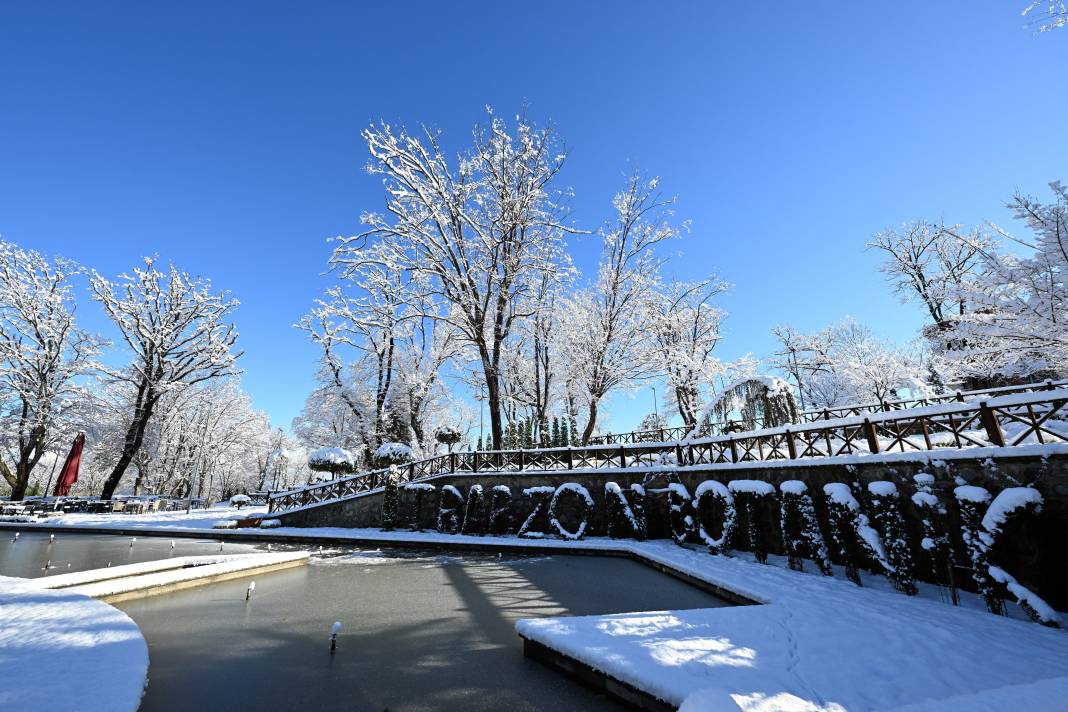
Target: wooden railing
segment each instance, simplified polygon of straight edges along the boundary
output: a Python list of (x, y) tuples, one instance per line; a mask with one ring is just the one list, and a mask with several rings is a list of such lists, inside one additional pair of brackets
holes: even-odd
[[(456, 452), (412, 462), (397, 468), (402, 482), (412, 482), (443, 474), (464, 473), (618, 469), (665, 466), (697, 466), (749, 462), (934, 450), (943, 448), (1012, 447), (1031, 444), (1068, 443), (1068, 389), (1000, 396), (979, 402), (953, 403), (827, 420), (793, 426), (684, 441), (484, 452)], [(269, 495), (269, 512), (283, 511), (350, 496), (382, 487), (389, 470), (383, 469)]]
[[(918, 399), (893, 400), (803, 411), (798, 414), (798, 423), (807, 423), (846, 417), (914, 408), (953, 402), (967, 402), (986, 398), (1023, 393), (1054, 390), (1068, 386), (1068, 381), (1049, 381), (982, 390), (960, 391)], [(692, 429), (686, 426), (673, 427), (597, 435), (590, 438), (591, 445), (673, 441), (685, 438)], [(714, 422), (702, 428), (701, 435), (721, 434), (732, 422)]]

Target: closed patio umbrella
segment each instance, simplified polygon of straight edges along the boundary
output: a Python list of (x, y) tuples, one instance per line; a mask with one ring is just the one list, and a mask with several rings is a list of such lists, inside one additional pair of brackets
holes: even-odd
[(72, 486), (77, 480), (81, 456), (85, 440), (85, 434), (81, 432), (76, 436), (71, 449), (67, 457), (54, 491), (54, 497), (67, 496)]

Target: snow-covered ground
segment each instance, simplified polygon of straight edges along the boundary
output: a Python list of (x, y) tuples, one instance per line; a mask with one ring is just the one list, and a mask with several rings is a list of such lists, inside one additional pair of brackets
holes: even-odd
[(181, 529), (212, 529), (215, 522), (237, 518), (260, 516), (266, 513), (266, 507), (241, 507), (218, 506), (206, 509), (195, 509), (186, 514), (185, 510), (139, 514), (101, 514), (69, 513), (40, 520), (13, 522), (17, 527), (39, 524), (51, 527), (73, 526), (80, 527), (97, 527), (113, 529), (158, 529), (170, 527)]
[(763, 711), (872, 710), (1004, 710), (1008, 699), (1016, 711), (1068, 710), (1068, 633), (1016, 619), (993, 616), (980, 609), (977, 598), (966, 594), (964, 607), (952, 607), (939, 601), (936, 587), (924, 586), (920, 597), (911, 598), (890, 591), (885, 579), (866, 577), (864, 588), (814, 573), (793, 573), (774, 560), (767, 566), (748, 561), (744, 555), (727, 559), (657, 541), (634, 545), (642, 556), (765, 603), (743, 607), (524, 620), (517, 625), (520, 633), (676, 705), (692, 697), (690, 709)]
[[(558, 539), (523, 540), (516, 537), (485, 537), (371, 529), (281, 527), (267, 530), (243, 530), (269, 539), (290, 536), (359, 540), (369, 543), (443, 543), (618, 551), (676, 569), (761, 603), (753, 606), (525, 620), (518, 623), (519, 632), (672, 703), (689, 702), (688, 709), (764, 711), (779, 710), (969, 710), (1003, 710), (1010, 704), (1016, 712), (1068, 709), (1068, 633), (1025, 621), (1014, 606), (1010, 618), (987, 614), (977, 596), (965, 593), (962, 607), (942, 603), (937, 587), (921, 584), (921, 595), (910, 598), (893, 591), (885, 578), (866, 575), (864, 589), (852, 585), (839, 572), (835, 578), (820, 576), (809, 561), (805, 573), (792, 572), (775, 556), (766, 566), (753, 562), (748, 554), (717, 556), (662, 540), (645, 542), (593, 538), (575, 542)], [(203, 530), (222, 540), (232, 533), (209, 528), (233, 512), (221, 508), (202, 512), (122, 516), (71, 515), (63, 518), (62, 525), (171, 531)]]
[(12, 712), (131, 712), (137, 709), (144, 689), (148, 664), (147, 646), (136, 624), (124, 613), (108, 605), (74, 592), (47, 590), (25, 579), (0, 577), (0, 670), (4, 671), (0, 685), (0, 709)]

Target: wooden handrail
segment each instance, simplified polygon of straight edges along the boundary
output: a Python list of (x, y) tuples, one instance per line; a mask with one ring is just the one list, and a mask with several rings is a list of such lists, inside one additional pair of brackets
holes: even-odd
[[(606, 469), (666, 466), (697, 466), (754, 461), (791, 460), (886, 452), (903, 452), (972, 447), (1013, 447), (1032, 443), (1068, 443), (1068, 431), (1053, 430), (1049, 424), (1059, 412), (1068, 418), (1068, 389), (1000, 396), (982, 402), (950, 403), (919, 409), (893, 410), (856, 417), (827, 420), (787, 427), (672, 442), (481, 452), (458, 452), (422, 459), (397, 469), (404, 483), (457, 472), (501, 472)], [(275, 512), (328, 501), (377, 489), (388, 468), (269, 495), (269, 511)]]

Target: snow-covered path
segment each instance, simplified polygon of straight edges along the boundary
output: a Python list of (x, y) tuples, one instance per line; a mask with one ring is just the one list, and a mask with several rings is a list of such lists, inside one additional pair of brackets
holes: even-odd
[(0, 669), (4, 673), (0, 685), (0, 709), (10, 712), (130, 712), (138, 708), (144, 688), (148, 665), (148, 647), (136, 624), (123, 612), (87, 596), (69, 591), (46, 590), (26, 579), (0, 577)]

